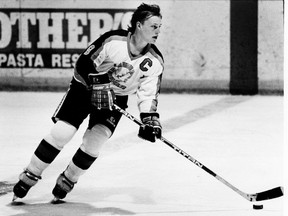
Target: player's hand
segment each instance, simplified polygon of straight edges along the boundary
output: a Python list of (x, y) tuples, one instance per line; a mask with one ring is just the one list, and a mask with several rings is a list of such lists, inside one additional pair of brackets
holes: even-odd
[(110, 85), (110, 81), (108, 75), (109, 74), (90, 74), (88, 75), (91, 85), (91, 103), (98, 109), (107, 109), (111, 110), (113, 109), (113, 105), (116, 98), (114, 92), (111, 88)]
[(147, 140), (151, 142), (155, 142), (156, 138), (161, 138), (162, 132), (162, 127), (159, 120), (159, 114), (157, 113), (140, 113), (140, 116), (142, 123), (145, 125), (140, 127), (138, 135), (141, 138)]

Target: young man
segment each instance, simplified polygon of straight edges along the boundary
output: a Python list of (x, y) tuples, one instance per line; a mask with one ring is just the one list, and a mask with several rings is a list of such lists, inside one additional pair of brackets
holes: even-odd
[(89, 125), (83, 136), (83, 141), (65, 170), (59, 176), (52, 192), (56, 200), (63, 199), (71, 191), (81, 175), (88, 169), (97, 158), (102, 145), (111, 137), (122, 115), (113, 109), (114, 102), (123, 109), (127, 108), (128, 96), (136, 92), (138, 101), (137, 102), (140, 113), (140, 118), (146, 127), (140, 127), (138, 136), (146, 140), (153, 142), (160, 137), (162, 129), (157, 111), (157, 101), (163, 69), (163, 57), (154, 44), (160, 32), (162, 16), (158, 5), (150, 5), (142, 3), (132, 15), (131, 24), (127, 30), (118, 30), (105, 33), (90, 45), (80, 56), (76, 64), (73, 78), (67, 91), (52, 118), (55, 123), (50, 132), (40, 143), (32, 156), (30, 163), (20, 175), (18, 183), (13, 188), (14, 195), (13, 200), (25, 197), (31, 187), (35, 185), (41, 177), (43, 171), (50, 165), (66, 144), (70, 141), (85, 118), (89, 115)]

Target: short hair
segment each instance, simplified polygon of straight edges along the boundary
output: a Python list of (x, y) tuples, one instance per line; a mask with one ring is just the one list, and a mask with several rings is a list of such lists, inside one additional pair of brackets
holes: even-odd
[(136, 28), (136, 25), (138, 21), (143, 24), (145, 20), (146, 20), (153, 16), (157, 16), (161, 18), (162, 18), (162, 15), (160, 11), (160, 7), (158, 5), (154, 4), (150, 5), (148, 4), (142, 3), (135, 11), (133, 14), (130, 22), (131, 26), (128, 26), (128, 31), (134, 33)]

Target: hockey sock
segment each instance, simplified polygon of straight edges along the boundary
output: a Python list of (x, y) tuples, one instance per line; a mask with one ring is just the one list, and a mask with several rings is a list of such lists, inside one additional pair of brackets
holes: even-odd
[(59, 153), (61, 151), (57, 149), (51, 145), (46, 141), (43, 139), (40, 143), (35, 151), (27, 168), (30, 171), (34, 174), (40, 176), (41, 176), (42, 173), (56, 157)]
[(49, 164), (54, 160), (59, 153), (60, 151), (43, 139), (40, 143), (36, 150), (35, 150), (34, 154), (42, 161)]
[(96, 157), (93, 157), (81, 150), (81, 148), (79, 148), (73, 157), (72, 160), (75, 165), (84, 170), (87, 170), (92, 164), (96, 159)]
[(83, 151), (79, 148), (73, 157), (72, 160), (69, 165), (65, 171), (65, 174), (69, 180), (70, 179), (73, 182), (77, 182), (79, 178), (93, 163), (97, 158), (98, 157), (93, 157)]

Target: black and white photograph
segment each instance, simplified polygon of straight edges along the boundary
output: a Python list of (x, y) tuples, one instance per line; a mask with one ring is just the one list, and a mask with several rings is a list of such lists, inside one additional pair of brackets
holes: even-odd
[(287, 208), (285, 191), (288, 179), (287, 172), (287, 103), (285, 79), (286, 61), (286, 4), (283, 0), (74, 0), (0, 0), (0, 216), (96, 216), (105, 215), (176, 216), (284, 216)]

